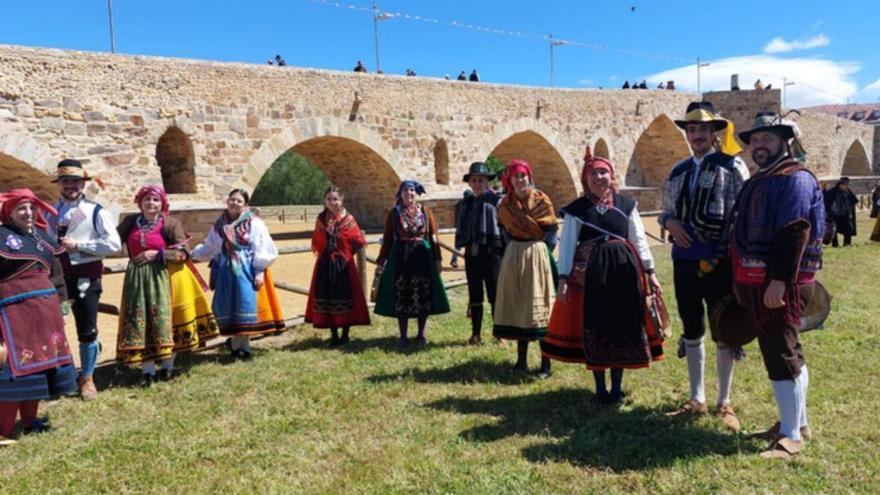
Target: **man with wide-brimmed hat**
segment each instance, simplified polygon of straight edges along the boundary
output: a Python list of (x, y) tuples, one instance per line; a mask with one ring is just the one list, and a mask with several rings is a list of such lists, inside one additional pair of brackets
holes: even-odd
[[(689, 103), (684, 119), (675, 122), (684, 131), (694, 155), (677, 163), (663, 185), (662, 212), (658, 219), (661, 226), (669, 232), (674, 243), (672, 251), (675, 290), (679, 314), (685, 331), (680, 342), (679, 357), (686, 357), (690, 384), (690, 399), (669, 415), (707, 413), (704, 380), (705, 349), (704, 338), (706, 332), (705, 317), (716, 303), (731, 292), (731, 270), (727, 253), (726, 226), (737, 196), (749, 173), (745, 163), (734, 155), (740, 150), (733, 140), (732, 123), (718, 116), (711, 102), (703, 101)], [(730, 402), (734, 362), (741, 353), (741, 348), (728, 346), (714, 338), (716, 346), (716, 361), (719, 383), (715, 414), (721, 418), (729, 429), (739, 432), (741, 425)], [(723, 140), (716, 137), (719, 132), (725, 132)]]
[(81, 370), (78, 382), (81, 396), (85, 401), (98, 397), (93, 377), (100, 346), (98, 341), (97, 318), (99, 300), (102, 290), (103, 258), (121, 250), (121, 243), (113, 216), (99, 204), (85, 198), (83, 193), (86, 181), (93, 180), (84, 170), (81, 162), (71, 159), (64, 159), (58, 165), (52, 181), (57, 184), (62, 198), (53, 205), (59, 214), (48, 217), (49, 231), (67, 251), (61, 257), (68, 294), (71, 300), (78, 335)]
[(505, 244), (498, 223), (498, 203), (501, 197), (489, 187), (489, 183), (495, 176), (485, 162), (473, 162), (463, 180), (470, 185), (471, 194), (466, 196), (455, 205), (455, 222), (456, 226), (455, 243), (456, 249), (464, 249), (465, 268), (468, 285), (469, 300), (468, 313), (471, 319), (472, 331), (468, 344), (477, 345), (481, 343), (481, 332), (483, 313), (483, 292), (484, 288), (494, 316), (494, 310), (497, 281)]
[(748, 145), (751, 156), (760, 169), (744, 186), (735, 209), (730, 245), (734, 274), (734, 287), (737, 298), (748, 311), (757, 329), (757, 336), (764, 363), (770, 378), (780, 417), (780, 422), (759, 435), (772, 440), (771, 447), (761, 455), (766, 458), (788, 458), (803, 450), (804, 442), (811, 434), (807, 421), (806, 404), (808, 373), (797, 330), (802, 324), (803, 311), (816, 291), (816, 275), (822, 264), (822, 242), (825, 226), (825, 213), (821, 189), (816, 178), (803, 164), (804, 157), (798, 137), (799, 132), (795, 124), (772, 112), (758, 113), (752, 129), (739, 134), (741, 140)]

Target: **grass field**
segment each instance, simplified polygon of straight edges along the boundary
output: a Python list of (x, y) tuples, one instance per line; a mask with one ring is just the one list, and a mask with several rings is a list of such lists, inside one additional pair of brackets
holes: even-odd
[[(429, 346), (404, 352), (397, 349), (395, 322), (375, 316), (373, 327), (353, 329), (353, 343), (338, 351), (325, 348), (326, 335), (306, 327), (259, 343), (252, 363), (231, 362), (224, 354), (208, 353), (179, 359), (188, 372), (175, 382), (145, 390), (135, 387), (136, 373), (103, 371), (98, 384), (106, 389), (97, 401), (62, 400), (46, 408), (56, 428), (51, 434), (24, 437), (16, 447), (0, 450), (0, 489), (4, 493), (445, 493), (848, 493), (880, 492), (880, 432), (874, 412), (880, 410), (880, 351), (880, 244), (865, 241), (871, 227), (864, 217), (856, 246), (845, 249), (828, 249), (821, 279), (835, 298), (826, 330), (805, 334), (803, 340), (810, 371), (809, 412), (814, 438), (803, 455), (791, 462), (767, 461), (756, 456), (766, 444), (729, 433), (711, 416), (692, 421), (663, 416), (688, 395), (686, 363), (674, 356), (674, 344), (667, 347), (668, 360), (625, 376), (626, 403), (617, 409), (592, 403), (592, 379), (581, 366), (555, 364), (555, 374), (546, 382), (510, 371), (514, 345), (464, 346), (470, 323), (464, 318), (466, 290), (452, 290), (453, 313), (429, 320)], [(746, 348), (748, 358), (736, 367), (733, 400), (746, 430), (764, 429), (776, 420), (776, 410), (758, 349), (754, 343)], [(675, 312), (667, 247), (654, 249), (671, 308)], [(707, 397), (715, 397), (714, 351), (710, 343), (707, 355)], [(537, 349), (532, 350), (530, 366), (537, 367)], [(674, 341), (681, 332), (676, 320)]]

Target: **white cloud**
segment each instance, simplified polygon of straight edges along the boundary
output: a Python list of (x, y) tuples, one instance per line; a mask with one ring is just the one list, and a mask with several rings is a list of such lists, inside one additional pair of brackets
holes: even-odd
[(880, 79), (878, 79), (864, 88), (864, 91), (880, 91)]
[(578, 81), (578, 85), (587, 86), (591, 85), (595, 82), (591, 79), (582, 79)]
[[(796, 84), (786, 87), (786, 107), (795, 108), (832, 103), (842, 103), (858, 92), (858, 85), (851, 77), (862, 68), (861, 62), (840, 62), (822, 59), (792, 58), (787, 59), (764, 55), (755, 55), (728, 58), (713, 61), (701, 70), (701, 82), (702, 92), (713, 91), (730, 90), (730, 74), (739, 74), (739, 84), (742, 89), (751, 89), (755, 80), (760, 78), (764, 85), (771, 84), (773, 88), (782, 89), (784, 78)], [(662, 81), (674, 80), (678, 90), (697, 91), (697, 74), (695, 64), (665, 71), (645, 77), (653, 86)], [(874, 83), (880, 90), (880, 81)]]
[(820, 34), (804, 40), (799, 40), (787, 41), (780, 37), (773, 38), (764, 48), (764, 53), (785, 53), (797, 50), (804, 50), (827, 46), (830, 44), (830, 40), (825, 34)]

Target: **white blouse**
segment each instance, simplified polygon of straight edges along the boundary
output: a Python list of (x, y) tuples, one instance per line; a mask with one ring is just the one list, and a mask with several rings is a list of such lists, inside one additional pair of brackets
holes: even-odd
[[(562, 239), (559, 245), (558, 271), (560, 276), (565, 276), (569, 274), (572, 268), (574, 256), (583, 222), (580, 218), (572, 215), (564, 215)], [(628, 239), (636, 248), (645, 270), (654, 269), (654, 260), (648, 244), (643, 223), (637, 209), (633, 209), (632, 213), (628, 217)]]
[[(251, 248), (253, 255), (253, 267), (256, 272), (262, 272), (272, 264), (278, 256), (278, 250), (264, 222), (259, 218), (255, 216), (251, 218), (250, 231)], [(218, 254), (222, 250), (223, 239), (212, 226), (205, 241), (194, 248), (192, 252), (192, 259), (199, 261), (208, 261)]]

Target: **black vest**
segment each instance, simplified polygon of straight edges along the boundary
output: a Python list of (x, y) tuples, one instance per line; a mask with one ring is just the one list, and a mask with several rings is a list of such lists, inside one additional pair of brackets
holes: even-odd
[(37, 265), (42, 265), (47, 271), (51, 271), (55, 256), (62, 253), (63, 249), (56, 244), (45, 231), (37, 229), (33, 235), (28, 235), (6, 225), (0, 225), (0, 280), (8, 278)]
[(609, 207), (596, 205), (586, 197), (579, 198), (562, 209), (564, 215), (573, 215), (585, 223), (581, 228), (578, 241), (580, 243), (596, 240), (605, 237), (609, 238), (614, 237), (628, 239), (629, 225), (629, 218), (636, 206), (636, 200), (615, 193), (613, 200), (613, 205)]

